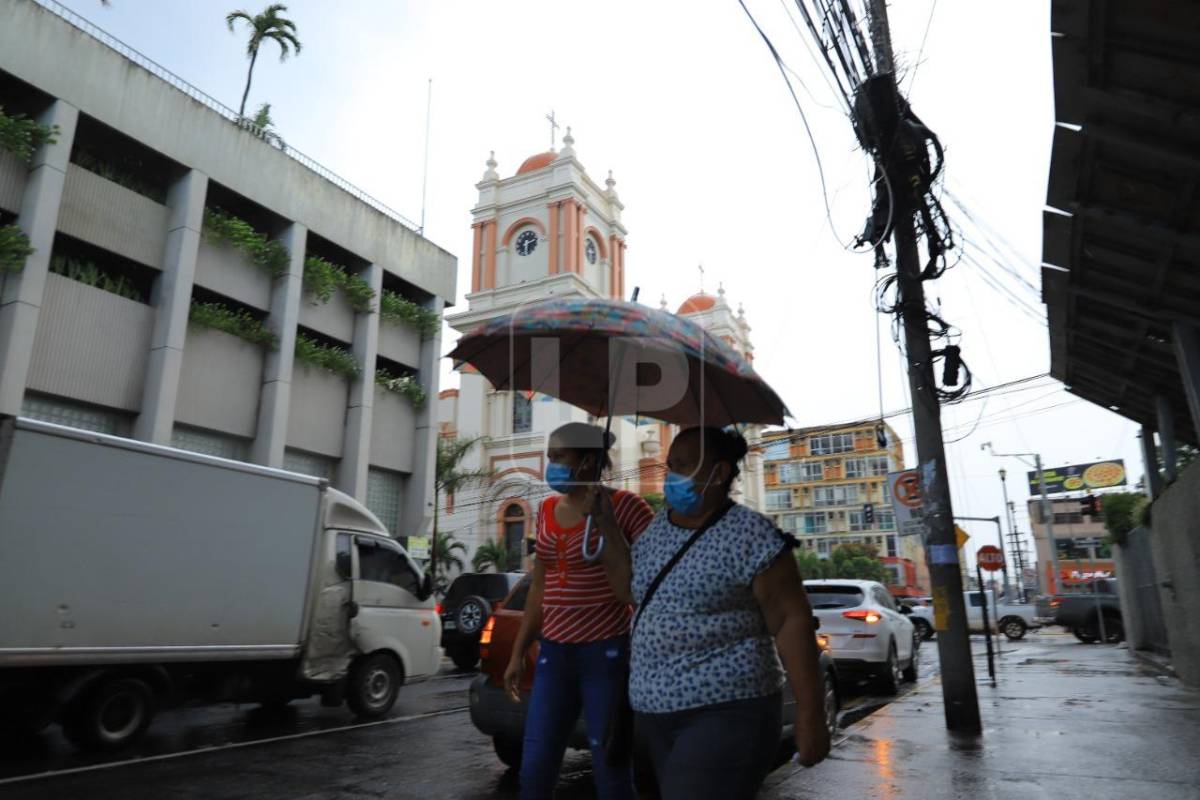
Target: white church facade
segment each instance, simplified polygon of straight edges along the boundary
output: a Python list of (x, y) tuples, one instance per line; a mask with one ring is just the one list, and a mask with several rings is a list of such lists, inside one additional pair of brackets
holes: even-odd
[[(619, 298), (626, 296), (626, 230), (621, 221), (622, 206), (611, 173), (601, 187), (588, 174), (576, 156), (569, 128), (561, 150), (539, 153), (525, 160), (513, 176), (501, 178), (493, 155), (478, 186), (479, 200), (473, 211), (472, 281), (466, 309), (446, 319), (460, 335), (495, 317), (519, 310), (522, 305), (558, 297)], [(495, 390), (481, 374), (466, 365), (459, 370), (460, 386), (439, 393), (437, 414), (442, 437), (480, 440), (461, 465), (464, 469), (488, 468), (491, 480), (450, 497), (440, 496), (439, 535), (450, 535), (467, 546), (468, 562), (478, 546), (492, 539), (506, 547), (509, 570), (528, 566), (526, 553), (535, 534), (534, 517), (541, 499), (551, 494), (543, 479), (547, 438), (554, 429), (571, 420), (605, 424), (584, 411), (541, 394)], [(661, 491), (665, 455), (673, 426), (627, 416), (612, 422), (616, 439), (610, 485), (645, 494)], [(748, 357), (753, 357), (745, 314), (732, 312), (720, 291), (716, 297), (701, 293), (690, 298), (679, 308)], [(741, 481), (749, 495), (739, 499), (758, 507), (759, 479)]]

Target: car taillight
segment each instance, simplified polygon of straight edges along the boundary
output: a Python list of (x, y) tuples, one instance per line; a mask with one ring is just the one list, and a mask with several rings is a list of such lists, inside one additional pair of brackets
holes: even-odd
[(874, 624), (879, 622), (881, 617), (878, 613), (872, 610), (852, 610), (843, 612), (844, 617), (850, 619), (855, 619), (863, 621), (868, 624)]
[(1056, 608), (1060, 606), (1062, 600), (1055, 598), (1051, 600), (1049, 604), (1051, 608)]
[(481, 632), (480, 641), (480, 645), (487, 645), (491, 643), (495, 621), (495, 617), (490, 617), (487, 621)]
[(819, 649), (823, 651), (831, 651), (831, 645), (828, 636), (821, 634), (817, 634), (816, 639)]
[(437, 603), (435, 606), (435, 611), (438, 616), (442, 615), (444, 608), (443, 604)]

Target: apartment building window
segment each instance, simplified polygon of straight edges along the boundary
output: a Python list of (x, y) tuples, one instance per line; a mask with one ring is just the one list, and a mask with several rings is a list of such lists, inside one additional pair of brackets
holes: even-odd
[(1083, 524), (1083, 514), (1079, 512), (1056, 512), (1053, 516), (1054, 525), (1067, 524)]
[(823, 466), (820, 462), (788, 462), (780, 466), (779, 477), (780, 483), (790, 484), (812, 482), (823, 480), (824, 475)]
[(854, 451), (854, 435), (849, 433), (814, 436), (810, 438), (810, 452), (814, 455), (825, 455)]
[(845, 478), (858, 478), (867, 476), (867, 463), (865, 458), (853, 458), (851, 459), (846, 459), (844, 463)]
[(859, 490), (857, 485), (844, 485), (846, 486), (818, 487), (813, 488), (813, 505), (817, 508), (850, 505), (859, 503)]
[(798, 534), (803, 532), (803, 515), (799, 514), (785, 514), (777, 518), (780, 529), (787, 533), (794, 534)]
[(803, 515), (803, 532), (807, 535), (826, 533), (828, 529), (828, 519), (826, 513), (808, 513)]
[(831, 551), (831, 540), (827, 539), (822, 539), (817, 541), (817, 551), (819, 556), (828, 558)]
[(875, 511), (875, 517), (876, 527), (881, 530), (895, 530), (895, 520), (894, 513), (890, 510), (881, 510), (877, 508)]
[(885, 476), (889, 470), (889, 458), (886, 456), (874, 456), (866, 458), (869, 476)]
[(898, 554), (898, 548), (897, 537), (893, 536), (886, 536), (886, 552), (888, 557), (896, 557)]
[(763, 453), (764, 460), (768, 461), (787, 460), (790, 456), (790, 441), (786, 439), (782, 439), (773, 441), (765, 445)]
[(513, 412), (512, 417), (513, 433), (529, 433), (532, 428), (532, 398), (523, 392), (518, 391), (513, 393)]
[(122, 414), (71, 402), (34, 396), (28, 396), (23, 400), (21, 412), (22, 416), (51, 423), (108, 435), (127, 436), (130, 430), (129, 419)]
[(785, 490), (768, 490), (766, 493), (766, 510), (779, 510), (790, 509), (792, 506), (792, 495), (791, 490), (783, 489)]
[(855, 532), (868, 530), (871, 526), (864, 521), (864, 515), (862, 511), (852, 511), (848, 513), (849, 530)]
[(234, 460), (246, 460), (246, 442), (236, 437), (214, 433), (200, 429), (182, 425), (176, 425), (172, 433), (172, 446), (179, 449)]
[(400, 536), (399, 527), (404, 487), (404, 476), (400, 473), (378, 468), (369, 468), (367, 478), (367, 492), (366, 505), (394, 535)]
[(290, 471), (321, 478), (332, 481), (334, 471), (335, 461), (329, 458), (289, 448), (285, 450), (283, 469)]

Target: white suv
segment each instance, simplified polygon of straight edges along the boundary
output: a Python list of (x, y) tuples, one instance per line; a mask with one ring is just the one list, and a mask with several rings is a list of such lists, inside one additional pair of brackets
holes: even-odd
[(883, 585), (873, 581), (827, 579), (804, 581), (814, 614), (820, 619), (819, 633), (828, 638), (839, 674), (874, 678), (883, 692), (894, 695), (903, 681), (916, 681), (918, 668), (917, 642), (913, 625)]

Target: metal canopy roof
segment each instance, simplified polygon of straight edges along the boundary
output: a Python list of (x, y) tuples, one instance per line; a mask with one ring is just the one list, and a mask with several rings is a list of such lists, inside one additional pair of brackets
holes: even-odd
[(1183, 0), (1052, 0), (1052, 21), (1056, 118), (1047, 205), (1062, 212), (1047, 211), (1044, 218), (1043, 299), (1048, 308), (1052, 375), (1065, 383), (1070, 392), (1157, 430), (1156, 395), (1170, 399), (1178, 438), (1197, 443), (1171, 338), (1174, 321), (1200, 324), (1200, 6)]

